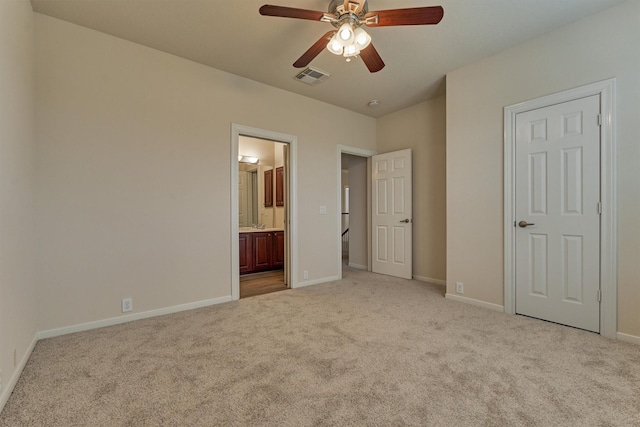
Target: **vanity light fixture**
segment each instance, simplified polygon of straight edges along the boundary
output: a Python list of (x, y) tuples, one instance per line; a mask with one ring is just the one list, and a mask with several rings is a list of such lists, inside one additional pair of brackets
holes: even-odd
[(242, 163), (257, 164), (258, 164), (259, 160), (259, 158), (257, 157), (248, 156), (238, 155), (238, 162)]

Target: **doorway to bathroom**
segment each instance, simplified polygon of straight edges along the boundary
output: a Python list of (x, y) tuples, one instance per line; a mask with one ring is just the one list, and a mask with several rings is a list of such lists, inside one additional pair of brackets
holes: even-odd
[(286, 172), (285, 161), (287, 144), (264, 139), (240, 135), (238, 143), (238, 199), (240, 298), (244, 298), (288, 289), (288, 283), (285, 274), (285, 215), (286, 209), (284, 185)]
[(296, 137), (239, 125), (232, 125), (232, 139), (231, 143), (232, 161), (231, 173), (232, 195), (231, 275), (232, 281), (231, 288), (232, 300), (288, 289), (295, 286), (294, 258), (296, 253), (295, 226), (296, 211), (295, 207)]

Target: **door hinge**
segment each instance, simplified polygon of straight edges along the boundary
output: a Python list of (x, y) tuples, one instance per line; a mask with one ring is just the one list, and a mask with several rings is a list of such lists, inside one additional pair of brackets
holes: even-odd
[(602, 293), (600, 289), (598, 289), (597, 292), (597, 301), (600, 302), (601, 302), (602, 297)]
[(598, 202), (597, 205), (597, 212), (600, 216), (602, 213), (602, 202)]
[(602, 126), (602, 114), (598, 114), (597, 119), (598, 125), (601, 126)]

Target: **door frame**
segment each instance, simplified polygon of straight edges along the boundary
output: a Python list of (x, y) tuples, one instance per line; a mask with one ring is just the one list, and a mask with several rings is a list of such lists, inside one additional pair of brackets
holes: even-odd
[(230, 234), (231, 248), (231, 300), (238, 300), (240, 296), (239, 252), (238, 183), (238, 161), (239, 137), (243, 136), (257, 138), (281, 143), (288, 144), (288, 169), (285, 174), (285, 185), (290, 190), (285, 193), (285, 237), (287, 250), (285, 256), (285, 272), (289, 273), (284, 282), (288, 283), (290, 288), (296, 288), (298, 273), (297, 260), (298, 252), (297, 229), (297, 136), (231, 123), (231, 156), (230, 160), (231, 204), (231, 230)]
[(615, 132), (615, 94), (616, 80), (613, 78), (504, 107), (504, 311), (509, 314), (515, 314), (515, 203), (515, 150), (516, 114), (594, 95), (600, 95), (601, 126), (600, 131), (600, 186), (602, 209), (600, 220), (600, 288), (602, 297), (600, 307), (600, 335), (616, 340), (617, 328), (617, 166)]
[(371, 224), (371, 157), (378, 153), (375, 151), (361, 148), (337, 144), (337, 197), (338, 214), (336, 217), (337, 224), (336, 231), (337, 274), (338, 280), (342, 279), (342, 240), (340, 231), (342, 224), (341, 206), (342, 186), (342, 154), (348, 154), (367, 158), (367, 240), (368, 253), (367, 260), (367, 270), (371, 272), (371, 232), (369, 224)]

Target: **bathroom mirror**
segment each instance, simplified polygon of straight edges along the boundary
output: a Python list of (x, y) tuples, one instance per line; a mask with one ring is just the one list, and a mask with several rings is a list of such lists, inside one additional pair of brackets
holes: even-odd
[(250, 227), (254, 225), (264, 224), (267, 227), (273, 227), (273, 207), (265, 208), (264, 203), (264, 172), (273, 169), (273, 166), (261, 165), (250, 165), (240, 164), (238, 180), (238, 197), (239, 227)]

